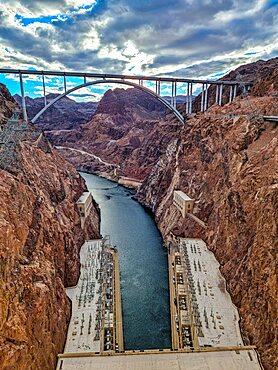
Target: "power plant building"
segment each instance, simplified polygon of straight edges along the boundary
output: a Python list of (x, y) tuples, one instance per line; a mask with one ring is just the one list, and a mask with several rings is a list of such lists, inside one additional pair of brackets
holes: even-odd
[(183, 192), (179, 190), (175, 190), (174, 193), (173, 200), (173, 204), (178, 208), (184, 218), (187, 213), (191, 213), (193, 212), (194, 204), (194, 199), (191, 199), (188, 195)]
[(78, 200), (77, 203), (78, 210), (80, 215), (81, 222), (81, 226), (83, 229), (85, 221), (86, 218), (89, 214), (91, 210), (92, 206), (92, 196), (91, 192), (84, 192)]

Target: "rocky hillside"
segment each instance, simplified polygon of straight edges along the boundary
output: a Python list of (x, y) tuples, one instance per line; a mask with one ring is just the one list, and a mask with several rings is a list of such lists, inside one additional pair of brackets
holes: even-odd
[[(2, 370), (54, 369), (57, 353), (62, 351), (66, 336), (71, 307), (64, 288), (76, 284), (79, 273), (79, 249), (85, 238), (99, 237), (99, 213), (96, 205), (92, 208), (91, 219), (82, 231), (78, 211), (75, 203), (85, 188), (85, 183), (73, 167), (62, 158), (51, 146), (41, 133), (9, 122), (0, 136), (0, 274), (1, 278), (0, 291), (0, 366)], [(16, 105), (12, 100), (5, 103), (2, 97), (9, 94), (2, 85), (1, 107), (9, 105), (10, 110), (0, 112), (6, 117)], [(6, 140), (8, 134), (10, 140)]]
[[(97, 102), (78, 102), (68, 97), (64, 97), (47, 110), (36, 122), (36, 127), (47, 131), (50, 130), (68, 130), (79, 127), (81, 125), (89, 121), (95, 112), (98, 104)], [(26, 97), (26, 103), (28, 116), (31, 120), (44, 106), (44, 97), (34, 98)], [(59, 95), (57, 94), (47, 94), (47, 103), (48, 103)], [(17, 94), (13, 97), (20, 106), (21, 104), (21, 97)]]
[(13, 98), (8, 90), (4, 85), (0, 83), (0, 124), (1, 126), (6, 124), (7, 120), (7, 118), (11, 117), (13, 111), (16, 106), (16, 104)]
[[(240, 96), (232, 103), (222, 107), (212, 106), (206, 114), (197, 113), (187, 120), (180, 136), (169, 144), (166, 153), (160, 159), (149, 176), (145, 180), (138, 194), (138, 198), (155, 212), (155, 218), (165, 239), (169, 237), (170, 233), (190, 237), (203, 237), (214, 252), (221, 266), (221, 270), (227, 282), (227, 287), (239, 311), (241, 318), (241, 325), (246, 342), (257, 345), (265, 369), (272, 370), (278, 367), (277, 314), (278, 284), (277, 279), (278, 221), (278, 131), (277, 124), (263, 121), (262, 115), (277, 115), (278, 109), (277, 80), (278, 58), (268, 62), (258, 62), (258, 65), (242, 66), (243, 70), (255, 69), (253, 93), (247, 97)], [(172, 194), (174, 189), (180, 189), (196, 200), (194, 214), (206, 223), (207, 228), (203, 228), (190, 218), (183, 219), (178, 211), (173, 205)]]
[[(225, 81), (229, 80), (238, 81), (237, 95), (243, 93), (243, 86), (241, 86), (241, 82), (249, 82), (254, 83), (251, 89), (252, 94), (263, 97), (268, 94), (277, 92), (278, 88), (278, 71), (277, 66), (278, 62), (278, 58), (274, 58), (267, 61), (260, 60), (256, 62), (245, 65), (239, 66), (236, 70), (232, 71), (219, 80)], [(216, 91), (216, 87), (212, 85), (208, 90), (208, 105), (209, 107), (215, 104)], [(222, 102), (225, 104), (229, 102), (230, 91), (230, 87), (226, 86), (227, 87), (223, 86)], [(200, 111), (201, 107), (201, 94), (193, 101), (193, 111), (195, 112)]]
[[(167, 114), (166, 107), (147, 94), (139, 90), (131, 88), (132, 89), (122, 89), (108, 90), (99, 104), (96, 112), (91, 121), (84, 125), (79, 129), (68, 132), (56, 132), (48, 135), (50, 141), (56, 145), (82, 150), (84, 154), (63, 149), (63, 155), (80, 169), (91, 172), (102, 171), (108, 172), (117, 168), (117, 174), (143, 180), (161, 155), (172, 138), (176, 136), (181, 128), (180, 124), (169, 114), (165, 120)], [(92, 154), (101, 158), (102, 161), (92, 157)], [(104, 162), (110, 163), (108, 168), (104, 166)]]

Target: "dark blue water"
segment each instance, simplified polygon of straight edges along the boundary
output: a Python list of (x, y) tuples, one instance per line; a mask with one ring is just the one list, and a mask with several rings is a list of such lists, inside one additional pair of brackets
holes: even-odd
[(133, 192), (108, 180), (89, 174), (81, 173), (101, 210), (101, 232), (103, 236), (110, 235), (110, 242), (118, 247), (120, 264), (124, 338), (125, 349), (137, 349), (170, 348), (171, 344), (170, 331), (169, 298), (168, 283), (167, 250), (163, 247), (161, 237), (152, 217), (148, 214), (140, 204), (131, 198)]

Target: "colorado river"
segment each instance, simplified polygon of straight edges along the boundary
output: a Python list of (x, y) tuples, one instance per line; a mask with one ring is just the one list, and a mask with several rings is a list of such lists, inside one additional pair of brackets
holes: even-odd
[(116, 245), (119, 252), (121, 279), (121, 288), (123, 319), (124, 339), (125, 349), (171, 348), (169, 306), (167, 252), (162, 243), (162, 239), (153, 219), (138, 202), (132, 199), (133, 192), (110, 181), (91, 174), (81, 173), (101, 210), (101, 232), (103, 236), (109, 235), (111, 244)]

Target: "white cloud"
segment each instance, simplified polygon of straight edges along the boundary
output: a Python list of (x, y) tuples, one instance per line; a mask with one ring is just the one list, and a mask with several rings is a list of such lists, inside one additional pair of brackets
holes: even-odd
[(25, 17), (29, 17), (56, 16), (60, 14), (66, 14), (75, 9), (78, 14), (78, 12), (82, 13), (84, 11), (83, 6), (89, 6), (93, 7), (96, 3), (96, 0), (46, 0), (42, 1), (34, 0), (25, 1), (7, 0), (0, 0), (0, 6), (2, 3), (2, 8), (10, 12), (15, 14), (19, 14)]
[(100, 46), (100, 41), (98, 33), (96, 29), (92, 27), (90, 31), (85, 35), (84, 34), (84, 39), (82, 43), (83, 49), (96, 50), (98, 50)]
[(235, 1), (234, 2), (235, 7), (233, 8), (234, 9), (217, 12), (214, 18), (218, 22), (230, 22), (234, 20), (242, 18), (251, 17), (262, 10), (266, 4), (268, 0), (258, 0), (253, 4), (251, 4), (247, 1), (237, 1), (239, 0)]
[[(27, 69), (31, 67), (41, 70), (70, 70), (112, 73), (159, 75), (180, 75), (184, 77), (206, 77), (238, 67), (238, 63), (249, 62), (274, 54), (277, 49), (277, 34), (278, 14), (274, 8), (267, 7), (267, 0), (251, 0), (247, 2), (240, 0), (178, 0), (171, 2), (164, 0), (110, 0), (106, 2), (99, 2), (88, 0), (27, 0), (0, 0), (0, 66), (5, 67)], [(54, 16), (61, 20), (53, 23), (43, 23), (39, 19), (25, 26), (15, 18), (17, 14), (24, 17)], [(101, 88), (95, 87), (101, 94)]]

